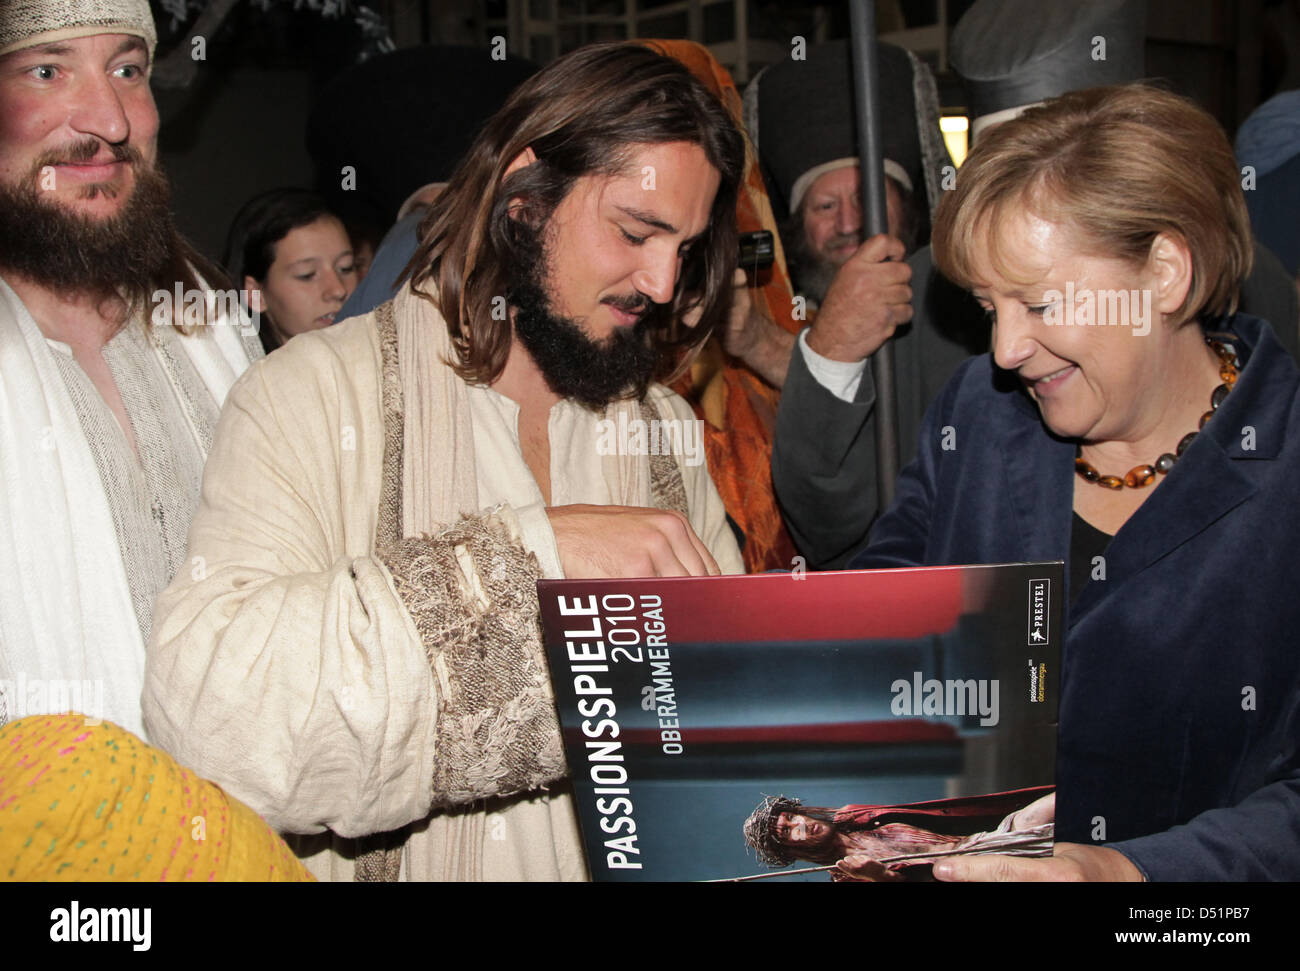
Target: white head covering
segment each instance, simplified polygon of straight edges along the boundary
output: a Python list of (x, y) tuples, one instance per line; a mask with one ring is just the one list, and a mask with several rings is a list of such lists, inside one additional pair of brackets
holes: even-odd
[(156, 31), (148, 0), (5, 0), (0, 5), (0, 56), (40, 44), (94, 35), (119, 33), (138, 36), (145, 41), (152, 62), (156, 40)]

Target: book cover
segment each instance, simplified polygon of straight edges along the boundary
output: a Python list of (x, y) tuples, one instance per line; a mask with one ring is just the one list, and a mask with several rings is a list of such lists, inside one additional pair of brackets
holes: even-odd
[(936, 855), (959, 852), (1050, 854), (1061, 629), (1062, 563), (1048, 563), (699, 578), (540, 581), (538, 585), (546, 647), (591, 875), (596, 880), (716, 880), (782, 873), (782, 879), (925, 880)]

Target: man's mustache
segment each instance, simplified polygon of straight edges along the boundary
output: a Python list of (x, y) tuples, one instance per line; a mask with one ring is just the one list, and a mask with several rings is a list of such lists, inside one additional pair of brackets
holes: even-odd
[(602, 302), (612, 306), (625, 313), (641, 315), (653, 305), (649, 298), (643, 295), (632, 297), (606, 297)]
[(100, 155), (103, 149), (107, 148), (112, 155), (115, 162), (127, 162), (133, 165), (141, 164), (144, 158), (137, 148), (126, 143), (117, 143), (109, 144), (93, 139), (88, 139), (71, 145), (47, 151), (38, 158), (33, 169), (38, 173), (46, 167), (64, 164), (82, 164), (90, 162)]
[(852, 233), (848, 234), (838, 234), (828, 239), (825, 245), (826, 249), (837, 248), (847, 245), (853, 245), (855, 248), (861, 245), (863, 238), (862, 233)]

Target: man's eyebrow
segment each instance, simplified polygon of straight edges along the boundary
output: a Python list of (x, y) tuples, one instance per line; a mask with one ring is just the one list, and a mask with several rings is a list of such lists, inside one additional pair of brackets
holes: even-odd
[(678, 232), (677, 228), (661, 219), (651, 212), (633, 207), (615, 205), (619, 210), (645, 224), (674, 235)]
[(116, 57), (129, 51), (136, 50), (147, 55), (147, 47), (142, 38), (134, 35), (129, 35), (118, 47), (113, 56)]
[(6, 63), (10, 61), (30, 56), (35, 57), (52, 56), (57, 57), (66, 56), (72, 53), (73, 48), (67, 44), (56, 41), (52, 41), (47, 43), (10, 52), (0, 58), (0, 63)]
[[(674, 226), (659, 218), (653, 213), (633, 207), (628, 207), (620, 205), (615, 205), (619, 210), (645, 224), (670, 234), (676, 234), (679, 230)], [(707, 228), (687, 239), (684, 243), (692, 243), (703, 237), (708, 232)]]
[[(0, 63), (6, 63), (12, 59), (16, 60), (23, 57), (64, 57), (73, 53), (74, 48), (66, 43), (55, 41), (15, 51), (0, 57)], [(136, 50), (147, 55), (147, 47), (143, 39), (131, 34), (123, 40), (112, 56), (117, 57), (129, 51)]]

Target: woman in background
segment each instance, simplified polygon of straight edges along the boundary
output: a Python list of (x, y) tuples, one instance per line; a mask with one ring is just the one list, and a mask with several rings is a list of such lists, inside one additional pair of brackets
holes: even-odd
[(1191, 102), (1153, 87), (1129, 85), (1070, 93), (998, 126), (978, 142), (939, 208), (933, 239), (936, 264), (945, 275), (971, 290), (993, 322), (993, 353), (964, 363), (929, 411), (916, 460), (901, 475), (896, 498), (853, 568), (1064, 560), (1067, 570), (1058, 752), (1055, 855), (1050, 859), (954, 858), (935, 864), (938, 879), (1300, 880), (1300, 599), (1293, 590), (1300, 567), (1300, 373), (1266, 321), (1233, 312), (1253, 254), (1248, 220), (1232, 150), (1215, 120)]
[(300, 189), (276, 189), (259, 195), (247, 202), (236, 216), (228, 235), (224, 262), (234, 284), (247, 292), (247, 309), (263, 317), (259, 335), (268, 354), (295, 335), (331, 325), (339, 309), (358, 284), (358, 275), (352, 245), (341, 221), (330, 212), (321, 196)]

